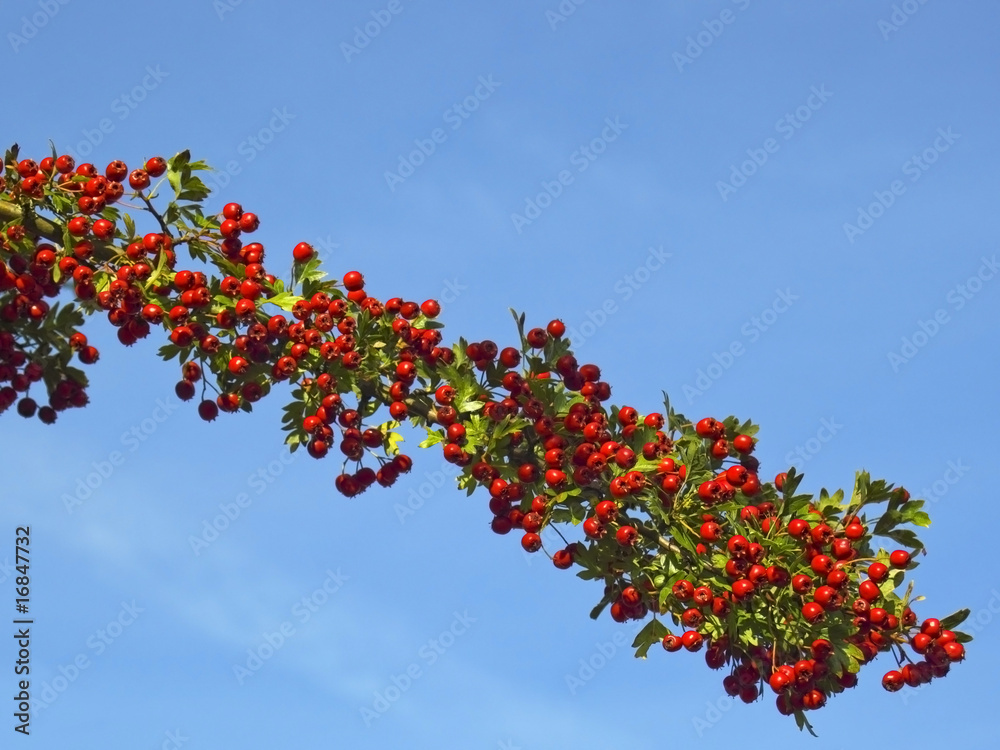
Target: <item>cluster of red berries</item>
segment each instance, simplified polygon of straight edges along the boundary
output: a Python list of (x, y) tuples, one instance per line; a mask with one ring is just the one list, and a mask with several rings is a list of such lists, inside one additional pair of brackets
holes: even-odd
[[(605, 581), (603, 604), (616, 622), (647, 619), (645, 646), (659, 641), (667, 651), (701, 651), (712, 669), (731, 665), (723, 688), (747, 703), (758, 700), (765, 680), (777, 695), (777, 708), (784, 715), (820, 707), (832, 695), (856, 684), (855, 669), (885, 651), (907, 645), (925, 659), (886, 673), (882, 684), (891, 691), (942, 676), (964, 656), (963, 637), (928, 619), (917, 630), (915, 614), (893, 592), (912, 557), (905, 549), (876, 557), (861, 506), (844, 508), (793, 495), (798, 479), (781, 472), (773, 482), (760, 482), (754, 426), (707, 417), (691, 424), (670, 409), (641, 415), (633, 406), (607, 409), (612, 389), (596, 364), (577, 364), (560, 320), (526, 331), (520, 318), (522, 346), (501, 348), (491, 340), (442, 347), (438, 301), (380, 300), (367, 294), (362, 273), (350, 270), (339, 282), (323, 281), (313, 247), (303, 241), (293, 247), (293, 283), (288, 287), (265, 269), (265, 246), (244, 240), (261, 225), (257, 215), (232, 202), (214, 217), (204, 217), (196, 201), (161, 215), (145, 190), (177, 163), (155, 157), (133, 172), (116, 160), (102, 173), (65, 156), (11, 164), (0, 181), (0, 219), (7, 219), (0, 241), (0, 323), (0, 381), (0, 412), (20, 398), (18, 413), (51, 422), (59, 409), (87, 404), (82, 378), (64, 364), (73, 350), (88, 365), (99, 357), (72, 317), (52, 316), (47, 302), (69, 283), (83, 311), (104, 311), (123, 345), (130, 346), (158, 328), (170, 340), (160, 354), (182, 361), (176, 395), (187, 402), (202, 391), (197, 413), (208, 422), (223, 412), (248, 411), (280, 381), (295, 388), (284, 418), (289, 443), (320, 459), (339, 452), (344, 463), (333, 485), (349, 498), (376, 484), (388, 488), (413, 465), (410, 457), (396, 452), (393, 429), (406, 418), (426, 427), (448, 461), (462, 469), (461, 486), (486, 489), (492, 530), (501, 536), (519, 529), (521, 547), (529, 553), (544, 551), (542, 532), (551, 527), (562, 540), (550, 557), (557, 568), (582, 567), (581, 576)], [(122, 233), (114, 204), (125, 194), (124, 181), (160, 226), (139, 237), (127, 216)], [(64, 222), (50, 231), (20, 218), (27, 208), (48, 210)], [(180, 247), (218, 268), (220, 275), (176, 267)], [(60, 333), (46, 339), (66, 353), (39, 351), (38, 338), (19, 334), (48, 325)], [(45, 379), (50, 388), (49, 405), (40, 408), (26, 393), (31, 384)], [(569, 521), (582, 527), (580, 541), (569, 541), (558, 528)], [(672, 634), (655, 616), (668, 614), (683, 630)], [(901, 508), (910, 496), (898, 489), (892, 500)], [(195, 228), (177, 220), (195, 217)], [(384, 406), (389, 421), (376, 419)]]
[(10, 331), (0, 331), (0, 383), (10, 383), (0, 388), (0, 414), (16, 402), (18, 415), (27, 418), (37, 416), (45, 424), (55, 423), (58, 412), (69, 408), (85, 406), (88, 402), (85, 386), (71, 376), (67, 375), (58, 380), (48, 399), (48, 404), (39, 407), (36, 401), (28, 395), (18, 396), (28, 392), (32, 384), (41, 381), (46, 371), (45, 359), (31, 360)]

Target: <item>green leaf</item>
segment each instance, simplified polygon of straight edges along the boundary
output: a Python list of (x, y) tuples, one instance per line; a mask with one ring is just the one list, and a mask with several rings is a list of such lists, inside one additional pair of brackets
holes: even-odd
[(172, 344), (167, 344), (160, 347), (158, 351), (160, 357), (166, 361), (168, 361), (174, 358), (180, 358), (183, 351), (181, 348)]
[(913, 549), (920, 549), (924, 547), (922, 543), (914, 532), (908, 529), (896, 529), (886, 533), (885, 536), (892, 539), (902, 546), (909, 547)]
[(188, 168), (188, 164), (190, 160), (190, 152), (186, 150), (177, 154), (168, 161), (168, 167), (167, 178), (169, 183), (174, 190), (175, 195), (179, 196), (181, 192), (184, 173)]
[(874, 535), (884, 535), (891, 530), (904, 521), (903, 517), (901, 512), (894, 510), (887, 510), (878, 521), (873, 532)]
[[(611, 598), (606, 594), (602, 599), (590, 612), (590, 618), (596, 620), (604, 609), (611, 603)], [(592, 579), (597, 576), (593, 575), (585, 576), (584, 573), (591, 573), (591, 571), (584, 570), (577, 573), (578, 577), (583, 578), (588, 578)]]
[(958, 611), (946, 617), (941, 619), (940, 624), (942, 629), (953, 629), (965, 621), (970, 614), (970, 609), (966, 608)]
[(658, 618), (654, 618), (643, 627), (637, 635), (632, 644), (632, 647), (637, 649), (634, 655), (638, 658), (645, 658), (650, 646), (658, 642), (662, 641), (663, 637), (669, 633), (669, 631)]
[(422, 448), (427, 448), (445, 441), (444, 437), (440, 432), (428, 429), (428, 437), (417, 445)]
[(386, 435), (386, 450), (389, 455), (395, 456), (400, 453), (399, 444), (405, 440), (399, 433), (391, 432)]
[(804, 727), (813, 737), (817, 737), (817, 736), (811, 725), (805, 717), (804, 713), (800, 710), (794, 713), (797, 726), (801, 731)]
[(179, 200), (185, 200), (195, 202), (202, 201), (210, 195), (211, 190), (200, 178), (191, 176), (185, 179), (182, 185), (182, 189), (177, 196)]
[(288, 292), (282, 292), (272, 297), (262, 301), (266, 303), (273, 304), (286, 311), (291, 312), (296, 302), (301, 301), (303, 298)]

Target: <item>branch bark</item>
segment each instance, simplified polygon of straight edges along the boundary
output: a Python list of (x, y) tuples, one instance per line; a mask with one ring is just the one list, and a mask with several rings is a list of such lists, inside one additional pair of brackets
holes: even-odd
[(20, 207), (7, 201), (0, 200), (0, 222), (19, 221), (29, 233), (41, 237), (58, 244), (63, 243), (63, 233), (61, 228), (49, 220), (30, 214), (26, 215)]

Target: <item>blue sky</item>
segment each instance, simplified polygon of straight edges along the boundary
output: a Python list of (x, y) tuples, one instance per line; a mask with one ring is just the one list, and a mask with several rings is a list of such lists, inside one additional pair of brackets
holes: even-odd
[[(760, 422), (762, 471), (770, 476), (795, 462), (810, 488), (848, 486), (864, 467), (931, 499), (930, 554), (915, 575), (926, 616), (971, 606), (977, 639), (953, 675), (918, 691), (889, 696), (877, 684), (888, 663), (865, 669), (861, 686), (813, 716), (821, 748), (840, 748), (862, 736), (875, 743), (960, 741), (966, 747), (990, 747), (1000, 656), (1000, 576), (992, 562), (999, 516), (993, 490), (999, 297), (996, 4), (987, 2), (768, 3), (755, 0), (621, 4), (591, 0), (453, 4), (406, 0), (279, 3), (190, 0), (153, 4), (7, 1), (0, 10), (5, 87), (2, 137), (41, 157), (49, 140), (99, 164), (190, 150), (220, 168), (215, 206), (234, 199), (258, 214), (271, 268), (285, 270), (296, 241), (313, 241), (336, 273), (361, 269), (376, 296), (441, 297), (448, 334), (510, 342), (512, 306), (539, 324), (559, 316), (578, 334), (580, 359), (600, 363), (619, 403), (657, 411), (662, 388), (689, 417), (737, 415)], [(31, 723), (37, 747), (268, 747), (659, 748), (667, 741), (727, 743), (763, 732), (782, 743), (799, 733), (766, 702), (731, 706), (700, 655), (654, 653), (636, 661), (619, 645), (635, 628), (586, 617), (600, 589), (522, 553), (515, 538), (491, 535), (484, 500), (451, 490), (438, 452), (423, 454), (406, 482), (348, 501), (333, 492), (334, 465), (282, 449), (279, 394), (255, 412), (206, 424), (173, 397), (176, 367), (157, 362), (153, 337), (125, 352), (99, 322), (87, 331), (102, 349), (89, 407), (47, 427), (6, 414), (0, 432), (5, 477), (0, 562), (13, 556), (14, 526), (31, 524), (33, 544), (33, 678), (56, 698)], [(196, 554), (190, 541), (227, 508), (233, 519)], [(98, 487), (78, 504), (65, 501), (88, 479)]]

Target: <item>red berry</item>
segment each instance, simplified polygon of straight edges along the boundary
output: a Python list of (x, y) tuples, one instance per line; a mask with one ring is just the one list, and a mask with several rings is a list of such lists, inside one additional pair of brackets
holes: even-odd
[(140, 191), (148, 187), (150, 183), (150, 177), (146, 170), (136, 169), (131, 172), (129, 176), (129, 185), (133, 190)]
[(527, 343), (533, 348), (540, 349), (544, 347), (548, 340), (548, 335), (544, 329), (538, 328), (533, 328), (526, 335)]
[[(299, 242), (293, 249), (293, 257), (296, 263), (306, 263), (314, 257), (314, 249), (309, 243), (303, 242)], [(238, 204), (229, 204), (233, 206)]]
[(662, 642), (663, 648), (669, 652), (676, 652), (682, 647), (683, 643), (680, 637), (671, 634), (664, 636)]
[(553, 564), (560, 569), (567, 569), (571, 567), (573, 563), (573, 555), (569, 548), (555, 551), (552, 557)]
[(696, 425), (696, 432), (700, 437), (707, 438), (718, 439), (722, 434), (724, 430), (723, 425), (711, 417), (707, 417), (700, 420)]
[(686, 601), (692, 598), (694, 591), (694, 585), (689, 581), (685, 580), (681, 580), (674, 583), (671, 590), (674, 596), (681, 601)]
[(711, 542), (717, 541), (721, 533), (721, 529), (717, 523), (713, 522), (704, 522), (700, 528), (700, 536), (704, 541)]
[(738, 579), (732, 585), (732, 593), (738, 598), (742, 598), (751, 594), (754, 590), (754, 584), (750, 581), (746, 579)]
[(616, 541), (622, 546), (628, 547), (634, 545), (638, 538), (638, 532), (633, 526), (626, 525), (619, 528), (616, 533)]
[(865, 532), (864, 526), (858, 523), (850, 523), (845, 529), (845, 536), (851, 540), (856, 540), (862, 538)]
[(888, 575), (888, 567), (879, 562), (875, 562), (868, 567), (867, 572), (870, 579), (876, 583), (880, 583), (886, 579)]
[(146, 162), (145, 167), (146, 170), (149, 175), (154, 178), (160, 177), (167, 170), (167, 162), (161, 157), (156, 156), (151, 158)]
[(607, 523), (613, 520), (618, 515), (618, 506), (614, 501), (608, 500), (601, 501), (596, 507), (595, 512), (598, 519), (603, 523)]
[(893, 567), (900, 568), (904, 568), (910, 563), (910, 553), (904, 550), (895, 550), (890, 555), (890, 563)]
[(903, 675), (898, 670), (891, 670), (884, 675), (882, 681), (882, 685), (884, 689), (890, 692), (895, 692), (901, 689), (904, 685)]
[(206, 421), (213, 421), (218, 415), (218, 407), (215, 401), (209, 400), (204, 400), (199, 404), (198, 411), (200, 417)]
[(941, 630), (940, 621), (934, 618), (929, 618), (924, 620), (921, 626), (921, 633), (925, 634), (933, 638), (939, 637)]
[(957, 642), (953, 641), (945, 644), (944, 647), (945, 653), (952, 662), (959, 662), (964, 660), (965, 650), (963, 645)]
[(246, 212), (242, 214), (238, 222), (240, 230), (247, 233), (251, 233), (255, 231), (259, 228), (259, 220), (255, 213)]
[(802, 615), (808, 622), (813, 623), (817, 622), (823, 617), (824, 611), (822, 606), (815, 602), (809, 602), (802, 606)]
[(348, 291), (358, 291), (364, 288), (364, 280), (362, 274), (356, 271), (346, 273), (343, 280), (344, 286)]
[(713, 457), (720, 460), (729, 456), (729, 442), (723, 439), (719, 439), (713, 443), (710, 452)]
[(685, 649), (691, 652), (696, 652), (702, 647), (704, 640), (702, 635), (696, 631), (691, 630), (684, 633), (681, 638), (681, 642)]
[(521, 544), (526, 551), (532, 553), (536, 552), (542, 547), (541, 539), (537, 533), (529, 532), (522, 537)]
[(787, 525), (788, 533), (792, 536), (798, 538), (802, 538), (811, 530), (808, 522), (802, 519), (794, 519)]
[(729, 553), (735, 557), (741, 557), (746, 555), (749, 547), (749, 541), (743, 535), (734, 535), (728, 540), (727, 547)]
[(726, 478), (729, 483), (735, 487), (742, 487), (749, 477), (749, 472), (743, 465), (735, 465), (726, 470)]
[(859, 593), (861, 598), (869, 602), (875, 601), (881, 596), (881, 592), (876, 584), (870, 580), (865, 580), (859, 586)]

